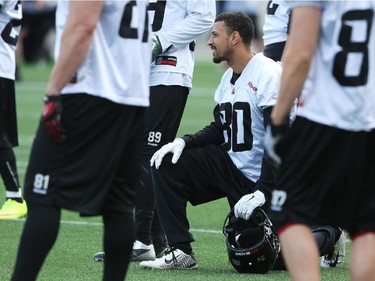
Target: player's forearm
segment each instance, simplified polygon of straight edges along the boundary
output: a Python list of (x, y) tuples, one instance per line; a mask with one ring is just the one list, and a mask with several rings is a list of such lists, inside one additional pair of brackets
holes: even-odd
[(160, 34), (163, 39), (161, 40), (167, 40), (172, 45), (176, 48), (184, 47), (198, 37), (212, 28), (215, 18), (216, 12), (215, 1), (210, 0), (208, 1), (188, 1), (187, 5), (188, 5), (187, 9), (189, 14), (181, 21), (172, 28), (165, 32)]
[(213, 20), (214, 22), (214, 17), (212, 17), (211, 21), (208, 17), (203, 17), (199, 18), (201, 15), (198, 14), (194, 15), (189, 15), (180, 23), (176, 25), (176, 28), (169, 30), (165, 33), (165, 37), (170, 41), (173, 46), (178, 47), (184, 46), (188, 44), (199, 36), (203, 34), (212, 28)]
[(74, 27), (69, 27), (64, 30), (61, 41), (61, 45), (58, 59), (54, 67), (50, 77), (49, 83), (47, 87), (47, 93), (52, 94), (59, 93), (61, 90), (72, 78), (87, 54), (93, 35), (93, 31), (88, 30), (84, 27), (80, 26), (76, 26)]
[(92, 1), (77, 1), (71, 0), (69, 4), (69, 15), (67, 19), (61, 39), (60, 49), (58, 58), (50, 77), (49, 83), (47, 87), (47, 94), (58, 94), (65, 85), (74, 77), (75, 73), (83, 61), (88, 51), (101, 11), (104, 2), (100, 0)]
[(278, 100), (276, 105), (272, 113), (272, 120), (273, 124), (278, 125), (282, 124), (286, 117), (289, 113), (295, 99), (300, 95), (310, 67), (311, 61), (315, 51), (319, 31), (320, 11), (315, 8), (305, 8), (297, 7), (293, 12), (292, 24), (289, 37), (283, 55), (283, 69)]
[(308, 72), (309, 68), (307, 64), (302, 62), (297, 62), (294, 66), (290, 60), (285, 60), (284, 64), (285, 68), (283, 70), (281, 81), (280, 89), (277, 104), (274, 106), (271, 117), (273, 125), (279, 125), (284, 123), (288, 116), (296, 98), (298, 98), (301, 91)]
[(202, 147), (211, 144), (221, 145), (224, 142), (223, 135), (222, 131), (215, 122), (212, 122), (212, 123), (201, 130), (193, 134), (189, 134), (185, 135), (182, 137), (186, 144), (186, 148), (198, 147)]

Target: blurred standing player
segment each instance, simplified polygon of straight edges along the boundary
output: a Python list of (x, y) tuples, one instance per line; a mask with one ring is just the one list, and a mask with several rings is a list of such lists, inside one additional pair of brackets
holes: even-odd
[(142, 1), (60, 1), (57, 8), (56, 19), (57, 34), (56, 41), (56, 53), (57, 61), (52, 71), (47, 88), (44, 109), (33, 145), (25, 180), (25, 197), (29, 203), (29, 212), (22, 235), (12, 280), (35, 280), (42, 265), (57, 238), (62, 208), (76, 211), (85, 216), (103, 215), (104, 235), (103, 242), (107, 257), (104, 267), (103, 280), (124, 280), (129, 263), (131, 250), (134, 239), (134, 225), (133, 212), (136, 190), (139, 180), (141, 153), (140, 143), (142, 135), (145, 109), (149, 104), (149, 70), (151, 47), (149, 41), (149, 28), (146, 8), (148, 3)]
[[(268, 2), (265, 15), (265, 20), (263, 28), (263, 38), (265, 46), (264, 55), (276, 61), (281, 61), (283, 52), (288, 36), (292, 10), (286, 1), (280, 0), (273, 0)], [(334, 267), (343, 261), (345, 254), (346, 234), (341, 228), (327, 225), (325, 226), (313, 227), (313, 234), (318, 243), (321, 257), (321, 267)], [(281, 263), (281, 268), (284, 268), (282, 257), (280, 254), (275, 267)]]
[(20, 65), (21, 61), (24, 64), (38, 65), (43, 63), (52, 61), (52, 54), (50, 45), (48, 41), (52, 41), (54, 39), (46, 41), (55, 32), (55, 14), (57, 2), (56, 0), (22, 0), (23, 17), (21, 24), (22, 27), (19, 36), (16, 52), (16, 60), (17, 64), (16, 71), (16, 80), (18, 81), (22, 80)]
[[(135, 217), (136, 223), (136, 238), (132, 253), (132, 260), (147, 260), (154, 259), (158, 256), (162, 256), (167, 244), (165, 236), (155, 211), (155, 204), (154, 189), (151, 175), (150, 160), (155, 151), (168, 142), (173, 141), (176, 136), (190, 90), (192, 86), (192, 80), (194, 65), (194, 59), (195, 39), (212, 27), (215, 17), (215, 0), (194, 1), (188, 0), (183, 1), (173, 0), (171, 1), (150, 1), (148, 10), (153, 31), (152, 44), (153, 42), (150, 82), (150, 106), (146, 112), (145, 125), (145, 132), (143, 138), (143, 150), (141, 180), (137, 196)], [(104, 253), (96, 253), (94, 260), (103, 260)]]
[(16, 163), (16, 158), (12, 147), (18, 146), (18, 139), (15, 92), (15, 71), (16, 67), (15, 56), (16, 45), (21, 26), (22, 12), (20, 1), (8, 1), (0, 0), (0, 29), (1, 33), (0, 40), (0, 172), (6, 191), (6, 200), (0, 211), (0, 220), (13, 219), (23, 217), (27, 214), (27, 208), (26, 203), (23, 199), (19, 181)]
[(265, 15), (265, 19), (263, 29), (264, 55), (276, 61), (281, 61), (282, 54), (286, 43), (288, 34), (291, 14), (291, 10), (285, 1), (281, 0), (268, 1)]
[[(278, 101), (272, 112), (272, 126), (266, 138), (273, 145), (267, 145), (270, 155), (276, 152), (280, 154), (282, 160), (276, 187), (272, 194), (271, 207), (271, 216), (278, 229), (284, 256), (290, 274), (293, 280), (320, 280), (320, 270), (318, 262), (318, 250), (308, 225), (338, 225), (347, 230), (351, 236), (352, 241), (350, 267), (352, 280), (375, 280), (375, 186), (375, 53), (372, 47), (375, 46), (375, 1), (305, 1), (293, 3), (293, 13), (290, 33), (283, 57), (284, 66)], [(289, 143), (284, 149), (275, 150), (283, 136), (283, 120), (289, 111), (291, 102), (302, 92), (295, 122), (282, 142)]]

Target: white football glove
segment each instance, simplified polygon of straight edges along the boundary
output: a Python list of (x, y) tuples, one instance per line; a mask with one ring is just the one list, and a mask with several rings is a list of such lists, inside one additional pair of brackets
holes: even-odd
[(159, 168), (164, 157), (167, 153), (173, 153), (172, 162), (174, 164), (177, 162), (180, 157), (185, 146), (185, 141), (181, 138), (176, 138), (174, 141), (167, 144), (163, 146), (158, 150), (155, 152), (150, 161), (150, 165), (155, 167), (157, 169)]
[(248, 220), (250, 217), (254, 209), (261, 206), (265, 203), (265, 197), (263, 193), (258, 190), (253, 193), (245, 195), (235, 204), (234, 209), (234, 213), (237, 218), (242, 218), (246, 220)]

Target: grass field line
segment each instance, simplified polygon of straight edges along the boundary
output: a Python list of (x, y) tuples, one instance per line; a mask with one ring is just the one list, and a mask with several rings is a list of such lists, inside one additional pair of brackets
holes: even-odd
[[(74, 225), (93, 226), (103, 226), (103, 223), (99, 222), (94, 222), (80, 221), (62, 220), (60, 222), (61, 224), (70, 225)], [(195, 232), (205, 233), (222, 234), (222, 232), (221, 230), (217, 230), (198, 228), (191, 228), (190, 231)]]
[[(78, 221), (66, 220), (62, 220), (61, 219), (60, 224), (65, 225), (72, 225), (87, 226), (91, 226), (95, 227), (99, 226), (102, 227), (103, 225), (104, 224), (100, 222), (96, 222)], [(207, 233), (218, 234), (222, 234), (222, 231), (220, 230), (216, 230), (200, 228), (191, 228), (190, 231), (192, 232)], [(20, 222), (24, 223), (26, 219), (22, 218), (24, 219), (21, 219), (11, 220), (15, 222)]]
[[(95, 227), (102, 227), (104, 223), (98, 222), (76, 221), (66, 220), (62, 220), (61, 219), (60, 224), (67, 225), (90, 226)], [(222, 230), (218, 230), (199, 228), (191, 228), (190, 231), (193, 232), (204, 233), (217, 234), (221, 234), (223, 233)], [(18, 222), (25, 222), (25, 219), (16, 219), (11, 221)], [(346, 239), (346, 243), (351, 243), (351, 240), (349, 236), (347, 235)]]

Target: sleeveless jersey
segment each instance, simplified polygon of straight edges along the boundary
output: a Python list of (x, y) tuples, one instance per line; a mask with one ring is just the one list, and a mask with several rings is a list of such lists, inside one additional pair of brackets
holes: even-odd
[[(138, 1), (104, 1), (103, 8), (98, 22), (95, 29), (92, 42), (87, 54), (84, 60), (78, 69), (76, 74), (68, 84), (62, 89), (61, 93), (65, 94), (84, 93), (108, 99), (117, 103), (138, 106), (149, 106), (149, 70), (151, 58), (150, 29), (146, 10), (148, 2), (140, 0)], [(59, 1), (56, 14), (56, 37), (55, 56), (57, 57), (59, 52), (62, 33), (67, 16), (69, 7), (69, 1)]]
[(7, 1), (3, 0), (0, 0), (0, 66), (0, 77), (15, 80), (15, 69), (16, 65), (15, 56), (15, 52), (17, 41), (21, 26), (22, 12), (21, 1), (11, 0)]
[(351, 131), (367, 131), (375, 128), (375, 5), (374, 1), (305, 1), (292, 4), (295, 6), (314, 6), (321, 9), (322, 13), (319, 42), (303, 89), (297, 114), (318, 123)]
[(215, 93), (215, 102), (219, 104), (222, 124), (226, 128), (223, 132), (225, 141), (228, 148), (228, 153), (236, 167), (248, 178), (254, 182), (258, 180), (261, 172), (261, 168), (264, 146), (264, 139), (265, 131), (264, 126), (263, 109), (275, 105), (278, 94), (282, 69), (279, 64), (259, 53), (251, 59), (233, 86), (230, 81), (233, 75), (233, 70), (230, 68), (225, 72)]
[(282, 0), (273, 0), (268, 2), (267, 8), (265, 16), (265, 21), (263, 27), (263, 34), (264, 32), (263, 38), (265, 46), (276, 43), (281, 42), (286, 42), (287, 40), (288, 27), (290, 19), (291, 14), (291, 10), (286, 3)]
[(160, 85), (178, 85), (191, 88), (194, 65), (194, 53), (193, 49), (195, 44), (194, 40), (199, 36), (211, 29), (215, 20), (216, 8), (214, 0), (175, 0), (159, 1), (151, 0), (148, 9), (153, 31), (159, 38), (163, 47), (172, 45), (172, 47), (158, 56), (166, 58), (164, 59), (156, 59), (151, 65), (151, 86)]

